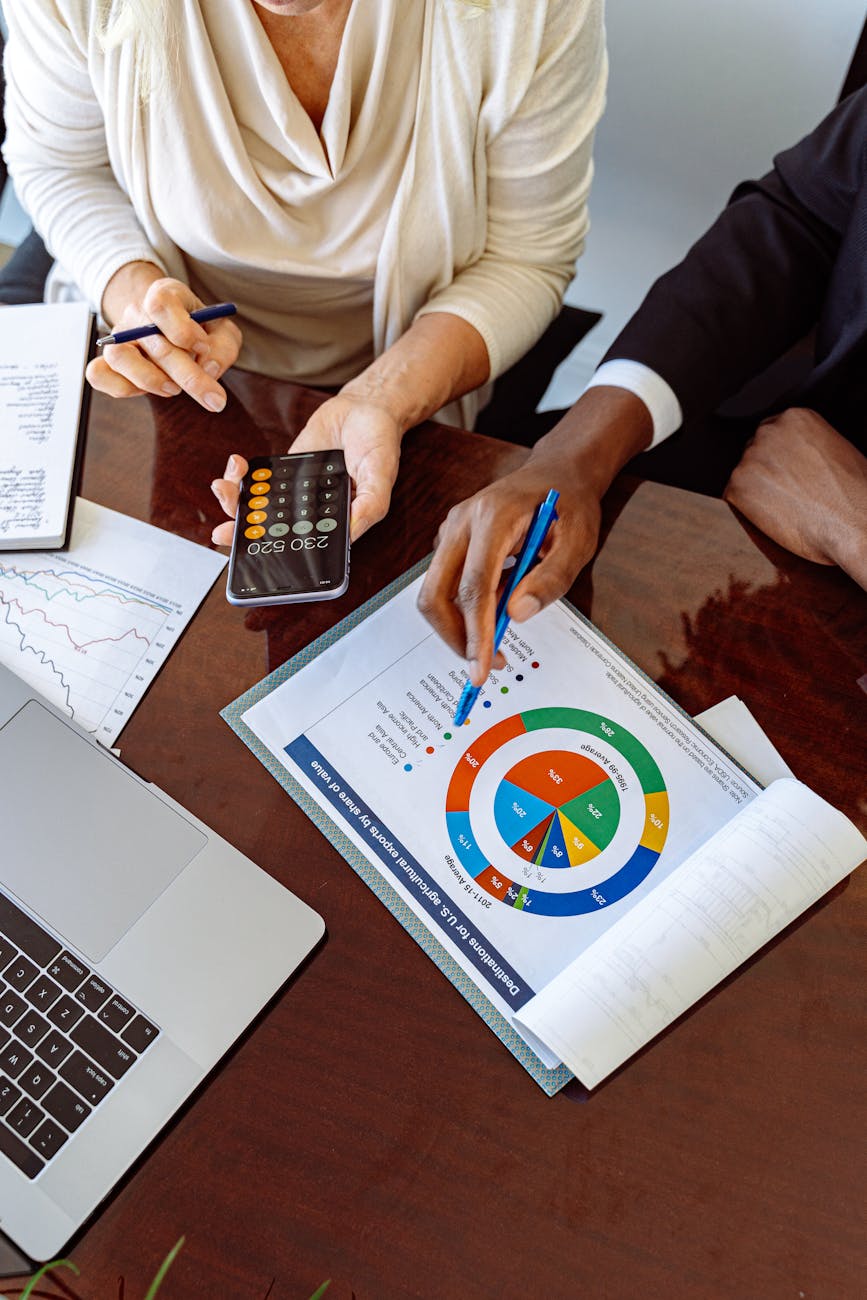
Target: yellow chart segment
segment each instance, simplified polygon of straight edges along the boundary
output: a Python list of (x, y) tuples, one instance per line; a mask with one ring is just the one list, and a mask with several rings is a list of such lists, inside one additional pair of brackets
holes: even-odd
[(644, 828), (640, 841), (641, 845), (656, 852), (661, 852), (664, 845), (668, 829), (669, 819), (669, 803), (667, 793), (663, 792), (645, 794), (646, 816)]
[(572, 866), (577, 866), (587, 862), (599, 854), (600, 848), (585, 835), (562, 812), (558, 812), (568, 858)]

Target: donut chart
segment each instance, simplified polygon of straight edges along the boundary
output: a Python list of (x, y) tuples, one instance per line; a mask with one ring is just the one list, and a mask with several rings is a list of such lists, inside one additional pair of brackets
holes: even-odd
[[(613, 720), (585, 709), (536, 708), (504, 719), (480, 735), (462, 755), (453, 772), (446, 796), (446, 822), (450, 841), (463, 868), (490, 895), (515, 910), (550, 916), (580, 915), (620, 901), (645, 879), (659, 858), (668, 832), (669, 804), (662, 772), (641, 741)], [(560, 746), (543, 747), (512, 765), (497, 786), (493, 803), (494, 824), (507, 852), (544, 870), (563, 870), (586, 865), (604, 854), (614, 838), (621, 819), (621, 795), (600, 751), (595, 756), (562, 748), (562, 730), (581, 732), (620, 754), (637, 778), (644, 806), (643, 830), (629, 857), (595, 885), (564, 892), (519, 884), (493, 863), (479, 847), (470, 817), (470, 798), (480, 770), (493, 755), (526, 733), (558, 730)]]

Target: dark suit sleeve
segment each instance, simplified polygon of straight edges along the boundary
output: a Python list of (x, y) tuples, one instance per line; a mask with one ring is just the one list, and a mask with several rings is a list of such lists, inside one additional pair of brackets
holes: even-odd
[(775, 158), (773, 170), (761, 179), (740, 184), (719, 218), (691, 249), (683, 261), (655, 283), (604, 359), (625, 358), (643, 363), (665, 378), (679, 398), (685, 419), (708, 414), (806, 334), (818, 321), (836, 255), (862, 183), (867, 132), (867, 92), (864, 88), (843, 101), (806, 139)]

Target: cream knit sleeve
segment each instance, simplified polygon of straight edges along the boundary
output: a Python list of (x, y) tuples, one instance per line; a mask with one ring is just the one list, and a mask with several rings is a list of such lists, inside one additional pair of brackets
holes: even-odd
[(549, 0), (544, 34), (534, 72), (519, 107), (487, 146), (487, 235), (483, 255), (427, 301), (417, 315), (435, 311), (454, 313), (474, 326), (485, 340), (491, 364), (491, 378), (495, 378), (523, 355), (557, 314), (589, 226), (587, 201), (591, 183), (593, 133), (604, 106), (607, 72), (602, 0)]
[(107, 280), (120, 266), (135, 259), (160, 262), (141, 229), (132, 206), (111, 168), (103, 113), (129, 114), (130, 104), (100, 103), (89, 67), (97, 51), (95, 29), (97, 6), (93, 0), (4, 0), (4, 10), (9, 32), (4, 66), (7, 80), (5, 158), (19, 198), (53, 256), (64, 266), (93, 307), (98, 309)]

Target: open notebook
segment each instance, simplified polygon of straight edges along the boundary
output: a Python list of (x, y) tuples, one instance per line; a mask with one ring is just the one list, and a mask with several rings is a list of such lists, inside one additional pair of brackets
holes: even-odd
[(52, 549), (65, 545), (83, 444), (89, 392), (84, 376), (93, 335), (93, 317), (86, 303), (50, 304), (0, 307), (0, 550)]

